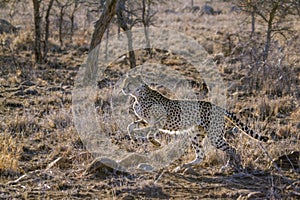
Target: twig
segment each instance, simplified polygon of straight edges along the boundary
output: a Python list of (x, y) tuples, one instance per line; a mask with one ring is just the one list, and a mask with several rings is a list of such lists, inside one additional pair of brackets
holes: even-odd
[(160, 180), (162, 176), (165, 172), (165, 170), (162, 170), (157, 177), (158, 178), (155, 178), (154, 184), (158, 184), (157, 183), (159, 180), (159, 178)]
[(288, 183), (292, 185), (292, 181), (287, 178), (282, 172), (282, 171), (273, 160), (272, 158), (264, 146), (260, 143), (259, 142), (259, 146), (263, 149), (264, 152), (271, 161), (272, 164), (278, 172), (281, 177)]
[(6, 184), (9, 185), (16, 184), (28, 176), (29, 175), (25, 174), (21, 176), (17, 179), (13, 181), (10, 181)]
[(62, 159), (62, 157), (59, 157), (53, 161), (52, 162), (48, 164), (47, 169), (46, 167), (45, 172), (52, 168), (56, 163)]

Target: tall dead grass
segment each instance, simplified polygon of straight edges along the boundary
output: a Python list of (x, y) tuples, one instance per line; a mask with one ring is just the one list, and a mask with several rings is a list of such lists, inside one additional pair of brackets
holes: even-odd
[(19, 142), (10, 135), (6, 133), (2, 133), (0, 136), (0, 173), (3, 175), (9, 176), (13, 176), (18, 175), (23, 172), (19, 165), (18, 160), (21, 150), (21, 146)]

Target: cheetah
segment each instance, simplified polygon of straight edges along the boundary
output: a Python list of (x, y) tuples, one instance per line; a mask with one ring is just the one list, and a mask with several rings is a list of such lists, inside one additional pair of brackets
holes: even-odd
[[(183, 165), (185, 167), (189, 167), (200, 163), (205, 157), (202, 144), (203, 139), (207, 137), (212, 145), (218, 149), (224, 151), (229, 158), (227, 163), (225, 166), (229, 165), (235, 168), (241, 168), (240, 163), (240, 156), (236, 153), (236, 149), (230, 146), (226, 141), (224, 137), (224, 121), (225, 119), (230, 121), (244, 133), (259, 141), (268, 142), (268, 137), (260, 135), (256, 133), (245, 125), (232, 113), (223, 108), (206, 101), (186, 100), (179, 100), (169, 99), (157, 91), (150, 88), (142, 79), (141, 75), (133, 76), (127, 75), (122, 85), (122, 92), (126, 95), (131, 95), (134, 99), (133, 107), (134, 113), (138, 119), (128, 125), (127, 130), (131, 139), (136, 141), (135, 133), (140, 132), (146, 133), (148, 141), (159, 147), (161, 143), (155, 139), (155, 135), (160, 131), (162, 132), (179, 134), (185, 132), (187, 132), (196, 156), (194, 160)], [(145, 122), (148, 126), (141, 128), (138, 125)]]

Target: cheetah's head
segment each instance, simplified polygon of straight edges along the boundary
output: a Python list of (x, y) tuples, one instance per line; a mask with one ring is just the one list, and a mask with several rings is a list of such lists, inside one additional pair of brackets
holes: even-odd
[(129, 95), (134, 93), (134, 90), (135, 92), (137, 88), (138, 88), (144, 84), (145, 84), (140, 75), (135, 76), (127, 75), (127, 76), (124, 80), (122, 86), (122, 91), (125, 95)]

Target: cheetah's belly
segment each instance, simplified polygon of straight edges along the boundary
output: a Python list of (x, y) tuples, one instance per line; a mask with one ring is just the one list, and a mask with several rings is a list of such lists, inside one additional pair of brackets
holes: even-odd
[(174, 134), (175, 135), (182, 134), (186, 134), (190, 132), (192, 128), (190, 126), (190, 128), (173, 131), (175, 130), (171, 130), (161, 129), (158, 130), (164, 133), (172, 135)]

